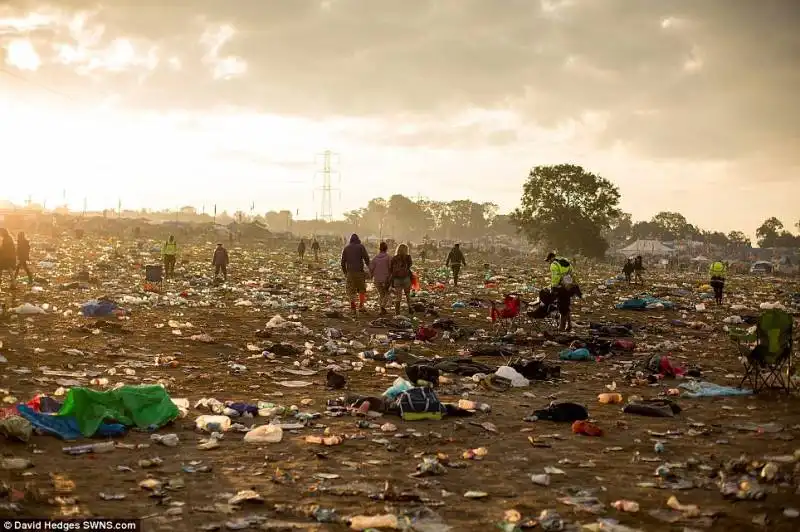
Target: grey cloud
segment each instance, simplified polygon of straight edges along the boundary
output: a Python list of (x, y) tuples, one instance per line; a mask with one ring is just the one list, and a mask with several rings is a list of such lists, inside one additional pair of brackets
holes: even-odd
[[(518, 109), (532, 123), (550, 127), (592, 111), (608, 116), (607, 128), (598, 140), (602, 144), (625, 142), (646, 155), (674, 158), (733, 158), (766, 151), (796, 163), (800, 154), (800, 108), (793, 103), (800, 90), (800, 31), (800, 8), (795, 0), (663, 0), (659, 1), (573, 0), (551, 12), (535, 0), (330, 0), (328, 10), (315, 0), (161, 1), (107, 0), (94, 21), (106, 26), (105, 39), (129, 35), (159, 44), (162, 54), (179, 57), (184, 67), (177, 72), (162, 64), (143, 79), (141, 72), (116, 74), (91, 85), (64, 67), (46, 66), (37, 76), (88, 95), (107, 90), (122, 94), (126, 105), (153, 108), (204, 108), (221, 104), (312, 117), (333, 114), (371, 116), (404, 113), (444, 114), (472, 106)], [(202, 60), (204, 51), (198, 40), (207, 24), (231, 23), (240, 33), (222, 48), (222, 54), (240, 56), (248, 63), (248, 74), (238, 79), (215, 81)], [(58, 0), (60, 9), (90, 9), (95, 1)], [(11, 0), (8, 4), (20, 12), (45, 2)], [(511, 134), (490, 133), (489, 143), (513, 141)], [(683, 66), (693, 57), (702, 67), (690, 73)], [(661, 22), (670, 17), (683, 23), (662, 29)], [(420, 137), (397, 142), (438, 142)], [(55, 37), (36, 32), (39, 43)]]

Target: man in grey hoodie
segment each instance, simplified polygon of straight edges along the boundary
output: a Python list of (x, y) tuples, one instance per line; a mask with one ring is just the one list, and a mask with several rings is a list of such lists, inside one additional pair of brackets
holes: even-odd
[(366, 300), (366, 277), (365, 266), (369, 266), (370, 259), (366, 249), (361, 242), (357, 234), (352, 234), (350, 242), (343, 250), (341, 260), (341, 267), (346, 279), (347, 294), (350, 301), (351, 309), (355, 314), (357, 310), (356, 303), (356, 295), (359, 303), (358, 309), (363, 311)]
[(378, 293), (380, 310), (380, 315), (385, 315), (391, 286), (390, 271), (390, 266), (391, 258), (388, 254), (388, 246), (385, 242), (381, 242), (379, 248), (379, 254), (374, 257), (369, 265), (369, 270), (374, 282), (375, 287)]

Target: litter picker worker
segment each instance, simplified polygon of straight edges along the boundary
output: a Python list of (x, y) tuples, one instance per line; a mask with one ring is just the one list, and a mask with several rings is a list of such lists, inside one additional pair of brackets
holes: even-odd
[(709, 268), (710, 284), (714, 291), (716, 304), (720, 305), (722, 304), (725, 281), (727, 273), (727, 265), (722, 261), (719, 260), (712, 263)]
[(574, 295), (582, 298), (582, 294), (575, 278), (573, 268), (570, 262), (566, 259), (562, 257), (558, 257), (552, 252), (547, 255), (546, 262), (550, 263), (551, 287), (551, 291), (556, 297), (558, 309), (560, 316), (559, 331), (571, 331), (571, 300)]
[(162, 250), (161, 250), (165, 273), (165, 277), (168, 279), (173, 279), (177, 256), (177, 244), (174, 235), (170, 235), (167, 241), (162, 246)]

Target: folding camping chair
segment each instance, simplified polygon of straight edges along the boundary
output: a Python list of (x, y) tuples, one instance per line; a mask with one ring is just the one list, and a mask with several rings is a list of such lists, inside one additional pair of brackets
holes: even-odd
[(498, 329), (509, 333), (516, 325), (522, 309), (523, 302), (518, 294), (506, 294), (502, 303), (502, 307), (499, 307), (497, 302), (491, 301), (490, 317), (492, 322)]
[(144, 287), (145, 291), (161, 292), (163, 288), (163, 265), (145, 265), (145, 278)]
[(794, 366), (792, 358), (793, 346), (793, 317), (784, 311), (776, 309), (771, 309), (764, 312), (758, 319), (755, 332), (751, 333), (742, 330), (732, 331), (731, 336), (737, 345), (745, 373), (739, 385), (740, 389), (746, 381), (750, 384), (754, 393), (770, 388), (776, 388), (789, 393), (798, 386), (791, 380), (794, 376)]

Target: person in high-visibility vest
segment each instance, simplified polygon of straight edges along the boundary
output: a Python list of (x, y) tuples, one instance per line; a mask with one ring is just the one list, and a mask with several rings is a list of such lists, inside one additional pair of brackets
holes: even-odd
[(723, 298), (723, 294), (727, 272), (727, 267), (725, 263), (721, 261), (715, 261), (709, 266), (710, 284), (714, 290), (716, 304), (721, 306)]
[(566, 259), (562, 257), (558, 257), (552, 252), (547, 255), (546, 262), (550, 262), (551, 286), (551, 291), (556, 296), (558, 309), (560, 316), (559, 331), (571, 331), (571, 298), (575, 295), (582, 297), (581, 291), (575, 278), (573, 269), (571, 263)]
[(168, 240), (163, 244), (161, 252), (164, 265), (165, 275), (167, 279), (173, 278), (177, 255), (177, 244), (174, 235), (170, 235)]

